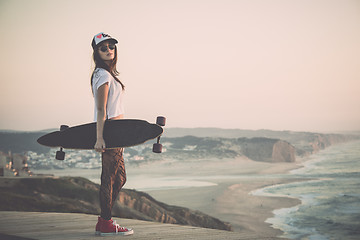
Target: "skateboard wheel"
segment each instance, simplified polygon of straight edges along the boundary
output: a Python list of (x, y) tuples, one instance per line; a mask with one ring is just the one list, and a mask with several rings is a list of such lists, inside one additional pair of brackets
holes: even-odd
[(65, 158), (65, 152), (61, 150), (59, 151), (57, 151), (56, 154), (56, 160), (64, 160)]
[(156, 121), (156, 125), (157, 124), (161, 126), (165, 126), (166, 120), (166, 118), (162, 116), (158, 116)]
[(69, 126), (67, 125), (61, 125), (60, 127), (60, 131), (63, 131), (69, 128)]
[(156, 143), (154, 143), (153, 146), (153, 152), (156, 153), (161, 153), (162, 151), (162, 144)]

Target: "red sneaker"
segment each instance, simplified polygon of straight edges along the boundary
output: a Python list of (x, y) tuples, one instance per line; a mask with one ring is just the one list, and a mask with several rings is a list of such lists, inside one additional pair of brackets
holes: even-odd
[[(95, 228), (95, 235), (100, 235), (101, 231), (100, 232), (101, 228), (101, 225), (103, 221), (105, 221), (105, 219), (103, 219), (103, 218), (99, 216), (98, 219), (98, 221)], [(113, 222), (113, 220), (111, 219), (108, 221)]]
[(101, 219), (102, 219), (99, 215), (98, 220), (98, 221), (95, 228), (95, 235), (100, 235), (101, 232), (100, 231), (101, 221), (102, 223)]
[(120, 227), (119, 224), (116, 224), (116, 221), (111, 220), (106, 220), (102, 218), (99, 218), (99, 221), (97, 225), (99, 225), (100, 233), (99, 235), (103, 236), (112, 235), (130, 235), (134, 233), (135, 232), (131, 229), (126, 228), (124, 227)]

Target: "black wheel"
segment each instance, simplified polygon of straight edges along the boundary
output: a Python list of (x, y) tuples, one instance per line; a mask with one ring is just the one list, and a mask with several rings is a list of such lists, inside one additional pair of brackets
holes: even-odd
[(60, 149), (60, 150), (56, 152), (56, 160), (64, 160), (65, 158), (65, 152)]
[(69, 128), (69, 126), (67, 125), (61, 125), (60, 127), (60, 131), (63, 131)]
[(156, 153), (161, 153), (162, 151), (162, 144), (156, 143), (154, 143), (153, 146), (153, 152)]
[(156, 125), (157, 124), (161, 126), (165, 126), (166, 120), (166, 118), (162, 116), (158, 116), (156, 121)]

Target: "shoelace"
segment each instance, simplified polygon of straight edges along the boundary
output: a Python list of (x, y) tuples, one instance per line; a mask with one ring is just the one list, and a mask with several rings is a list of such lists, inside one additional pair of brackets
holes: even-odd
[(124, 227), (120, 227), (120, 225), (115, 222), (117, 221), (113, 221), (113, 225), (115, 226), (116, 232), (117, 234), (119, 230), (126, 231), (128, 230)]

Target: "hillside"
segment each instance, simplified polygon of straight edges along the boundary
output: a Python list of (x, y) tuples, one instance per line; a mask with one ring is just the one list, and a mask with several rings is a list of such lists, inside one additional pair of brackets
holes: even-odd
[(171, 138), (165, 138), (164, 141), (166, 148), (166, 152), (162, 154), (162, 158), (169, 159), (192, 159), (215, 158), (221, 159), (228, 158), (232, 158), (240, 156), (244, 156), (252, 160), (258, 161), (275, 162), (295, 162), (295, 148), (290, 144), (284, 141), (278, 139), (262, 138), (240, 138), (234, 139), (218, 138), (186, 136), (185, 137)]
[[(29, 211), (52, 212), (62, 212), (100, 214), (99, 199), (99, 185), (83, 178), (77, 177), (51, 178), (33, 178), (0, 178), (0, 211)], [(177, 224), (187, 225), (224, 230), (232, 230), (230, 225), (208, 215), (182, 207), (168, 205), (155, 200), (149, 195), (145, 193), (133, 190), (123, 189), (120, 194), (113, 211), (113, 215), (117, 217)]]
[(45, 134), (46, 132), (32, 132), (10, 131), (0, 131), (0, 151), (6, 152), (11, 151), (15, 153), (23, 153), (28, 151), (32, 151), (40, 153), (45, 153), (49, 151), (49, 149), (39, 144), (38, 144), (36, 140), (41, 136)]

